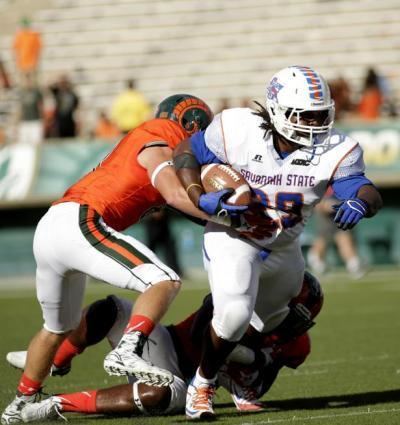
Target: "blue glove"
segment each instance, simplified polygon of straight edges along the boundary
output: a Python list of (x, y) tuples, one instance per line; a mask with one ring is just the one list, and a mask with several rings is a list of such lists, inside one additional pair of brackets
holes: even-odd
[(360, 220), (366, 216), (368, 209), (368, 204), (364, 201), (358, 198), (353, 198), (342, 202), (341, 204), (335, 205), (332, 207), (337, 211), (333, 221), (338, 224), (338, 228), (345, 230), (353, 228)]
[(240, 214), (244, 212), (248, 209), (248, 206), (240, 206), (230, 205), (224, 202), (234, 191), (233, 189), (225, 189), (220, 191), (203, 194), (199, 197), (198, 207), (205, 212), (210, 215), (226, 216), (228, 215), (230, 216)]

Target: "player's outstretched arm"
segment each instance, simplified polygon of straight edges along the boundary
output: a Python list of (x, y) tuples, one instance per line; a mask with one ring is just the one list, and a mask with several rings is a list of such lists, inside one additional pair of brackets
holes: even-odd
[(209, 216), (197, 208), (191, 200), (183, 187), (174, 169), (172, 161), (172, 150), (168, 147), (153, 147), (143, 150), (138, 156), (138, 161), (147, 171), (153, 185), (160, 193), (168, 204), (172, 207), (185, 213), (203, 220), (208, 220)]
[(357, 194), (358, 198), (362, 199), (368, 205), (368, 209), (366, 217), (372, 217), (383, 207), (383, 203), (382, 198), (380, 194), (376, 188), (372, 185), (363, 185), (359, 190)]
[(183, 186), (187, 192), (189, 197), (194, 204), (198, 205), (200, 197), (204, 192), (201, 180), (201, 168), (191, 148), (190, 139), (186, 139), (176, 146), (173, 152), (173, 160), (177, 175)]
[(376, 188), (372, 185), (363, 185), (357, 192), (357, 196), (353, 198), (345, 200), (340, 204), (334, 207), (337, 211), (333, 221), (337, 223), (338, 227), (343, 230), (347, 230), (353, 228), (361, 219), (371, 217), (375, 215), (383, 205), (382, 199)]
[[(191, 147), (191, 143), (190, 139), (186, 139), (179, 144), (174, 150), (173, 155), (173, 161), (177, 175), (193, 204), (206, 213), (211, 216), (220, 216), (231, 215), (235, 216), (247, 210), (248, 206), (232, 205), (225, 202), (235, 190), (229, 188), (213, 192), (206, 193), (202, 184), (201, 177), (201, 167)], [(231, 225), (228, 223), (222, 223), (220, 224)]]

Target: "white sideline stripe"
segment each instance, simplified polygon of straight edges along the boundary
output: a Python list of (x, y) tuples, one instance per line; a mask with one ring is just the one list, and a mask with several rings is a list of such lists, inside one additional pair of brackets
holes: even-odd
[(372, 410), (369, 407), (367, 411), (357, 411), (339, 414), (322, 415), (314, 416), (300, 417), (302, 416), (293, 416), (289, 418), (278, 419), (270, 420), (271, 419), (261, 421), (253, 422), (245, 422), (240, 425), (254, 425), (269, 424), (290, 422), (305, 421), (321, 420), (326, 419), (330, 419), (344, 417), (360, 416), (369, 415), (381, 414), (394, 413), (399, 413), (400, 409), (392, 408), (394, 409)]

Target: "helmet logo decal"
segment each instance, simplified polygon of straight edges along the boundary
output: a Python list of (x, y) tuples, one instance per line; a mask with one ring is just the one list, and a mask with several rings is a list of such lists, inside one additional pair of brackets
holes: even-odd
[(205, 129), (213, 119), (213, 114), (208, 105), (202, 100), (194, 96), (187, 94), (176, 94), (168, 97), (161, 102), (158, 106), (155, 114), (155, 118), (162, 118), (169, 119), (176, 122), (190, 135), (197, 131)]
[(209, 110), (206, 104), (199, 99), (195, 98), (189, 98), (183, 100), (176, 105), (173, 111), (173, 113), (179, 123), (185, 130), (191, 134), (195, 132), (200, 130), (200, 117), (198, 121), (195, 119), (189, 120), (191, 121), (185, 119), (185, 114), (190, 110), (195, 109), (199, 109), (203, 111), (209, 116)]
[(318, 75), (315, 71), (307, 67), (297, 66), (296, 68), (300, 70), (305, 77), (308, 84), (309, 90), (309, 94), (311, 99), (317, 102), (323, 102), (323, 88), (322, 83)]
[(269, 86), (267, 90), (267, 95), (268, 99), (277, 101), (277, 96), (280, 91), (284, 86), (278, 82), (278, 78), (276, 77), (272, 79)]

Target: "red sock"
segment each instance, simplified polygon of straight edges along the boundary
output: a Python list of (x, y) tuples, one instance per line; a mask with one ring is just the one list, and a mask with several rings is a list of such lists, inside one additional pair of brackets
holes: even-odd
[(144, 335), (149, 336), (155, 326), (155, 324), (152, 320), (145, 316), (139, 315), (133, 315), (130, 319), (130, 320), (125, 329), (124, 333), (130, 333), (136, 331), (142, 332)]
[(62, 367), (70, 364), (72, 359), (73, 358), (84, 350), (77, 347), (70, 342), (68, 338), (63, 341), (63, 342), (57, 351), (53, 362), (55, 366), (60, 367)]
[(62, 394), (55, 396), (60, 398), (63, 412), (69, 412), (92, 413), (97, 413), (96, 405), (97, 389), (92, 391), (85, 391), (76, 393), (68, 394)]
[(20, 380), (17, 390), (21, 395), (25, 395), (28, 396), (32, 395), (36, 393), (40, 390), (42, 384), (43, 383), (39, 381), (35, 381), (29, 378), (23, 373)]

